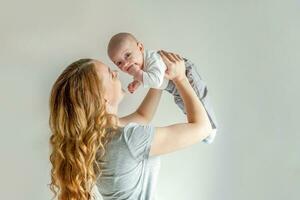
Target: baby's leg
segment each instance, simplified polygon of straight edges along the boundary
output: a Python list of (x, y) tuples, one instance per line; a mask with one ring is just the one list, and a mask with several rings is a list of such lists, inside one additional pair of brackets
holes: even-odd
[[(190, 83), (196, 94), (202, 103), (208, 115), (211, 125), (214, 130), (208, 137), (203, 140), (203, 142), (208, 143), (212, 143), (216, 134), (217, 124), (214, 112), (209, 100), (207, 87), (205, 83), (201, 78), (201, 77), (197, 71), (196, 66), (190, 61), (186, 59), (184, 59), (186, 68), (186, 75)], [(165, 90), (172, 94), (174, 97), (174, 101), (183, 112), (185, 115), (186, 113), (183, 101), (180, 95), (173, 82), (169, 80), (169, 84)]]

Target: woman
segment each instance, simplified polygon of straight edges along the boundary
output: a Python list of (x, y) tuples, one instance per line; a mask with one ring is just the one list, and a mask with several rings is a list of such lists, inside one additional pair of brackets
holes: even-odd
[(99, 190), (104, 199), (151, 199), (153, 196), (156, 176), (155, 169), (156, 161), (154, 156), (172, 152), (193, 144), (205, 138), (211, 133), (212, 129), (204, 108), (190, 85), (185, 75), (185, 66), (182, 58), (175, 54), (162, 51), (160, 53), (167, 67), (166, 77), (174, 82), (184, 102), (187, 114), (187, 122), (163, 127), (154, 127), (147, 124), (152, 120), (161, 96), (161, 91), (154, 89), (150, 89), (143, 101), (136, 111), (127, 116), (118, 118), (117, 114), (119, 105), (124, 95), (117, 72), (113, 71), (101, 62), (89, 59), (83, 59), (75, 62), (66, 68), (53, 85), (50, 100), (50, 117), (49, 121), (52, 134), (50, 140), (52, 151), (50, 158), (52, 164), (50, 188), (57, 195), (59, 200), (88, 200), (92, 198), (91, 191), (96, 182)]

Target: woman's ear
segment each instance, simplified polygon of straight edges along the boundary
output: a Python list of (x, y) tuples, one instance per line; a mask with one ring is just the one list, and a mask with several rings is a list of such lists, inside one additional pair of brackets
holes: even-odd
[(104, 98), (105, 103), (105, 107), (107, 112), (110, 113), (111, 107), (109, 100), (105, 99)]
[(109, 103), (108, 99), (104, 98), (105, 107), (107, 108), (109, 105)]
[(141, 42), (137, 42), (138, 48), (141, 50), (139, 51), (144, 51), (144, 47), (142, 43)]

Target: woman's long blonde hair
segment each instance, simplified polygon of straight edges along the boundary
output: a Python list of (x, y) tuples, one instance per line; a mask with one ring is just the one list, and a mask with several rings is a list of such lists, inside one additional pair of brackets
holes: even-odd
[(50, 189), (54, 194), (54, 198), (58, 195), (59, 200), (91, 200), (91, 190), (95, 183), (97, 177), (101, 176), (101, 167), (96, 160), (102, 158), (105, 153), (105, 147), (115, 132), (117, 128), (115, 117), (106, 112), (104, 100), (102, 91), (101, 82), (97, 75), (95, 67), (95, 60), (89, 59), (81, 59), (68, 66), (57, 79), (52, 88), (50, 99), (50, 112), (49, 123), (51, 131), (50, 144), (52, 151), (50, 157), (51, 165), (52, 163)]

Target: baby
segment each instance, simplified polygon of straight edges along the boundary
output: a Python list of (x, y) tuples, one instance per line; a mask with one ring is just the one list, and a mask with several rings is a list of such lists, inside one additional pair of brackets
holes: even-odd
[[(155, 51), (145, 50), (143, 44), (136, 39), (131, 33), (118, 33), (111, 38), (108, 45), (108, 55), (114, 64), (122, 71), (134, 77), (133, 80), (128, 86), (129, 92), (133, 93), (141, 85), (145, 88), (157, 88), (165, 90), (172, 94), (174, 97), (175, 102), (186, 115), (186, 113), (182, 99), (173, 82), (164, 78), (166, 66), (159, 54)], [(205, 108), (211, 123), (213, 131), (208, 137), (202, 141), (209, 144), (214, 140), (217, 128), (216, 120), (213, 109), (208, 100), (208, 91), (206, 85), (202, 80), (196, 69), (195, 65), (190, 61), (188, 59), (184, 58), (186, 69), (186, 75), (191, 85)]]

